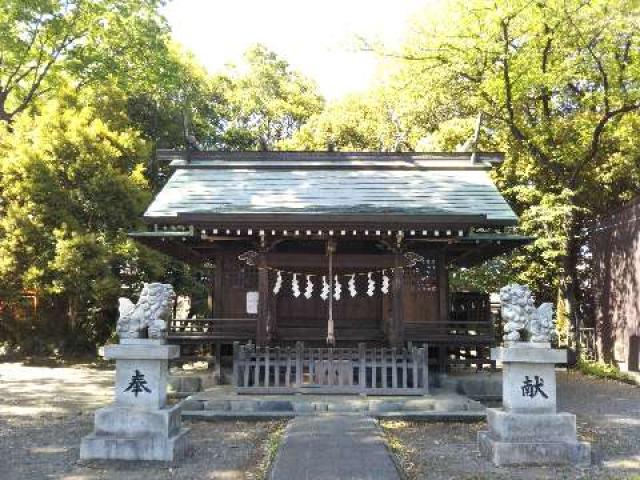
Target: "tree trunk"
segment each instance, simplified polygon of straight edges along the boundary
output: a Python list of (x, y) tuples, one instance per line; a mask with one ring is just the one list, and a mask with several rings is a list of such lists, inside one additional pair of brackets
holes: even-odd
[(68, 306), (67, 310), (68, 322), (68, 327), (71, 334), (74, 333), (78, 325), (78, 311), (75, 299), (71, 298), (68, 298)]
[(11, 115), (5, 111), (4, 107), (0, 107), (0, 122), (4, 122), (8, 124), (9, 125), (11, 125), (13, 119)]
[(6, 109), (6, 106), (7, 92), (3, 90), (4, 91), (0, 91), (0, 121), (4, 121), (8, 123), (9, 123), (11, 119)]
[(579, 337), (579, 333), (581, 326), (581, 320), (578, 311), (578, 283), (577, 266), (580, 246), (579, 231), (579, 223), (573, 211), (567, 217), (565, 228), (566, 239), (565, 242), (565, 251), (562, 261), (562, 270), (559, 287), (560, 291), (560, 295), (564, 302), (566, 315), (569, 321), (568, 342), (569, 348), (574, 348), (578, 356), (580, 352)]

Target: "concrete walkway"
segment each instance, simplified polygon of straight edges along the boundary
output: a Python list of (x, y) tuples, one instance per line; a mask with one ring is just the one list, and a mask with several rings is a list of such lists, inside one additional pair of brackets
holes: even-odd
[(296, 417), (288, 424), (280, 447), (273, 464), (270, 475), (270, 480), (401, 480), (378, 425), (374, 419), (360, 415), (327, 415), (313, 417)]

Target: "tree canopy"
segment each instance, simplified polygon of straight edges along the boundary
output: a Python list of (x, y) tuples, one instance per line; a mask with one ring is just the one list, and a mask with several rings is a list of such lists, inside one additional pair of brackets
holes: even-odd
[(14, 301), (27, 290), (62, 308), (72, 324), (86, 326), (86, 337), (97, 341), (109, 334), (114, 318), (114, 299), (146, 279), (170, 279), (179, 291), (200, 292), (209, 272), (196, 270), (148, 251), (127, 238), (126, 232), (134, 227), (150, 196), (163, 186), (168, 168), (155, 162), (155, 148), (346, 150), (418, 151), (457, 150), (468, 144), (479, 112), (483, 119), (478, 148), (505, 151), (507, 160), (493, 173), (497, 184), (520, 216), (519, 232), (537, 237), (533, 245), (471, 271), (454, 271), (452, 285), (462, 288), (493, 289), (510, 279), (528, 283), (541, 300), (561, 299), (561, 308), (579, 328), (576, 303), (585, 292), (577, 288), (589, 267), (587, 245), (592, 220), (640, 193), (640, 150), (634, 134), (640, 128), (639, 6), (634, 0), (551, 0), (539, 3), (526, 0), (445, 0), (415, 14), (402, 47), (394, 50), (364, 41), (361, 47), (378, 52), (385, 64), (378, 82), (368, 90), (326, 104), (314, 82), (292, 68), (286, 60), (260, 44), (248, 50), (242, 59), (217, 72), (208, 72), (174, 40), (160, 12), (161, 0), (6, 0), (0, 4), (0, 296), (3, 302)]
[(260, 44), (247, 51), (242, 62), (238, 65), (232, 66), (227, 74), (230, 86), (228, 96), (231, 120), (225, 134), (226, 146), (230, 148), (270, 150), (276, 147), (277, 143), (289, 138), (313, 115), (321, 111), (324, 101), (317, 91), (317, 86), (313, 82), (292, 70), (287, 62)]
[(136, 249), (125, 232), (135, 225), (149, 197), (142, 161), (148, 153), (148, 146), (133, 129), (114, 130), (105, 120), (98, 119), (90, 106), (71, 108), (54, 99), (41, 107), (41, 113), (35, 116), (22, 116), (13, 123), (13, 132), (2, 136), (0, 172), (0, 190), (2, 194), (2, 214), (0, 218), (0, 286), (3, 298), (19, 296), (24, 290), (38, 292), (44, 297), (56, 298), (74, 326), (86, 319), (91, 310), (116, 301), (124, 279), (122, 272), (133, 267), (130, 256)]
[(521, 230), (539, 237), (533, 246), (517, 260), (521, 271), (537, 291), (552, 296), (553, 288), (560, 287), (570, 316), (574, 313), (582, 237), (591, 219), (637, 194), (640, 185), (638, 149), (631, 133), (640, 119), (640, 74), (638, 60), (638, 5), (631, 1), (563, 1), (531, 2), (522, 0), (513, 2), (447, 1), (439, 12), (430, 12), (417, 22), (416, 32), (399, 53), (402, 64), (400, 75), (442, 91), (460, 112), (484, 112), (488, 140), (507, 152), (507, 160), (497, 173), (498, 184), (514, 204), (521, 215)]
[[(12, 121), (16, 115), (26, 110), (38, 99), (53, 90), (61, 77), (72, 75), (77, 84), (114, 80), (127, 87), (143, 89), (157, 82), (163, 73), (164, 61), (159, 61), (166, 51), (167, 25), (157, 11), (161, 0), (4, 0), (0, 5), (0, 121)], [(147, 55), (151, 50), (157, 55)]]
[[(7, 1), (0, 5), (0, 243), (0, 317), (11, 314), (4, 306), (19, 301), (27, 291), (38, 297), (40, 326), (63, 323), (42, 335), (50, 335), (52, 346), (61, 339), (100, 343), (113, 332), (118, 295), (135, 295), (143, 280), (170, 281), (178, 292), (206, 296), (207, 269), (197, 270), (139, 246), (126, 233), (141, 227), (139, 220), (152, 195), (166, 180), (168, 168), (155, 162), (155, 148), (183, 148), (234, 149), (270, 148), (291, 136), (304, 121), (321, 110), (323, 103), (313, 83), (289, 67), (286, 61), (260, 45), (249, 50), (238, 66), (210, 74), (190, 54), (172, 40), (165, 20), (158, 12), (161, 0), (45, 0)], [(0, 337), (21, 344), (34, 340), (29, 325), (21, 332), (6, 318), (0, 318)], [(193, 306), (203, 312), (202, 298), (194, 298)], [(64, 334), (71, 327), (73, 335)]]
[(638, 38), (639, 7), (637, 2), (625, 0), (583, 2), (578, 0), (564, 0), (540, 2), (519, 1), (451, 0), (435, 3), (414, 17), (403, 46), (395, 51), (363, 41), (362, 47), (387, 59), (386, 74), (372, 91), (333, 103), (303, 126), (285, 145), (297, 148), (325, 148), (379, 150), (459, 150), (473, 132), (474, 118), (482, 112), (483, 122), (478, 148), (506, 151), (506, 161), (494, 174), (497, 184), (521, 217), (519, 231), (537, 237), (529, 248), (470, 272), (456, 272), (455, 284), (485, 288), (488, 279), (512, 279), (528, 283), (541, 300), (554, 301), (559, 288), (564, 308), (577, 328), (576, 303), (581, 293), (577, 288), (585, 271), (589, 228), (594, 219), (627, 201), (640, 191), (640, 152), (633, 136), (640, 120), (640, 82)]

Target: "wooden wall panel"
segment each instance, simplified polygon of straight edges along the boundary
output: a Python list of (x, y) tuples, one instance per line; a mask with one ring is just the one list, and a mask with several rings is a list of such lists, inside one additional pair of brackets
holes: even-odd
[(629, 205), (600, 222), (593, 233), (591, 246), (593, 253), (593, 287), (595, 324), (599, 355), (601, 359), (625, 364), (632, 369), (638, 369), (638, 339), (640, 335), (640, 227), (640, 197)]
[(439, 321), (439, 292), (441, 287), (438, 283), (437, 270), (431, 267), (427, 269), (406, 269), (405, 273), (403, 294), (404, 300), (404, 313), (405, 323), (422, 323), (432, 321)]
[(221, 318), (256, 318), (255, 314), (248, 314), (246, 308), (246, 295), (248, 291), (258, 291), (258, 272), (256, 268), (241, 264), (234, 256), (219, 256), (220, 272), (220, 288), (215, 290), (216, 296), (220, 290), (220, 296), (213, 301), (216, 303), (221, 302), (217, 311), (217, 316)]
[[(347, 284), (349, 278), (341, 274), (342, 294), (340, 301), (333, 301), (335, 329), (347, 329), (380, 330), (388, 340), (393, 296), (393, 278), (391, 278), (389, 294), (385, 295), (380, 292), (382, 277), (379, 273), (374, 275), (375, 293), (371, 298), (367, 294), (367, 276), (356, 276), (357, 295), (351, 298)], [(272, 291), (275, 281), (275, 272), (270, 272), (268, 290), (271, 315), (275, 315), (275, 327), (276, 339), (278, 328), (312, 328), (319, 329), (326, 333), (328, 313), (328, 302), (320, 298), (321, 283), (319, 277), (313, 277), (314, 287), (312, 299), (305, 299), (304, 294), (306, 283), (303, 276), (299, 277), (301, 295), (296, 299), (291, 293), (291, 276), (284, 273), (281, 291), (277, 295), (273, 295)], [(255, 314), (251, 315), (246, 312), (246, 292), (258, 290), (258, 272), (256, 268), (248, 266), (237, 260), (237, 255), (229, 254), (216, 257), (216, 279), (214, 304), (215, 316), (221, 318), (256, 318)], [(432, 321), (439, 321), (439, 305), (440, 301), (438, 279), (434, 269), (421, 270), (405, 269), (403, 277), (402, 300), (404, 323), (422, 323)]]

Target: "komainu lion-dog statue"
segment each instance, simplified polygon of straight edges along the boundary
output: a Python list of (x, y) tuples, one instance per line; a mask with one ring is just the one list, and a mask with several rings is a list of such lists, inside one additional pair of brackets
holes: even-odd
[(175, 294), (173, 288), (170, 284), (154, 283), (145, 283), (136, 304), (127, 298), (121, 297), (119, 301), (119, 318), (117, 324), (116, 331), (121, 339), (142, 338), (161, 339), (165, 338), (169, 321), (171, 319)]

